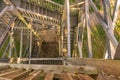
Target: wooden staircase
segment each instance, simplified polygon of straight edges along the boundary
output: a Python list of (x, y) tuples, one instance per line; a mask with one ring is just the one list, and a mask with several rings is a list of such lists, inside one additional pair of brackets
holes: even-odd
[[(69, 21), (71, 21), (70, 34), (71, 48), (71, 54), (73, 50), (73, 48), (75, 43), (74, 42), (76, 36), (74, 35), (75, 33), (75, 29), (77, 26), (78, 19), (77, 16), (79, 14), (73, 14), (75, 15), (71, 15), (71, 20)], [(67, 34), (64, 34), (63, 39), (63, 49), (66, 49), (67, 51)], [(66, 51), (65, 54), (67, 54)], [(64, 31), (64, 33), (65, 33), (65, 32)]]

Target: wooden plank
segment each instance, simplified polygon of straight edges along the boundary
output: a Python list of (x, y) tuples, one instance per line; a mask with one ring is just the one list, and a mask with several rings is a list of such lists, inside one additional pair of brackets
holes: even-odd
[(15, 68), (9, 68), (11, 69), (7, 69), (0, 71), (0, 74), (7, 72), (9, 72), (15, 70)]
[(14, 76), (12, 79), (12, 80), (16, 80), (21, 79), (27, 76), (28, 74), (31, 70), (26, 70), (28, 71), (25, 71), (19, 74)]
[(7, 78), (1, 77), (0, 77), (0, 80), (12, 80)]
[(12, 71), (8, 72), (7, 72), (0, 74), (0, 76), (3, 76), (8, 75), (15, 72), (19, 71), (19, 69), (15, 70)]
[(0, 76), (2, 77), (9, 78), (7, 79), (12, 79), (13, 80), (14, 77), (22, 73), (23, 72), (25, 71), (22, 69), (17, 69), (19, 70), (12, 73), (6, 75)]
[(8, 65), (4, 65), (6, 66), (0, 66), (0, 71), (5, 69), (9, 69), (11, 67)]
[(35, 71), (34, 71), (24, 80), (35, 80), (40, 76), (38, 75), (42, 72), (39, 70)]
[(83, 79), (78, 77), (75, 73), (70, 73), (71, 77), (72, 75), (73, 80), (83, 80)]
[(61, 75), (63, 80), (73, 80), (72, 76), (68, 73), (64, 73)]
[[(105, 74), (102, 72), (100, 72), (96, 79), (99, 80), (110, 80), (112, 79), (108, 79), (110, 78)], [(113, 80), (114, 80), (114, 79), (113, 78)]]
[(44, 80), (53, 80), (54, 74), (54, 72), (50, 72), (46, 75)]
[[(69, 58), (66, 60), (72, 64), (72, 65), (77, 66), (85, 65), (89, 66), (93, 66), (97, 68), (99, 70), (101, 70), (108, 74), (118, 75), (119, 77), (120, 73), (120, 60), (113, 60), (99, 59), (89, 59), (85, 58), (87, 59), (75, 58)], [(112, 64), (112, 65), (111, 66), (111, 64)], [(94, 75), (94, 74), (93, 73), (93, 75)]]
[[(77, 76), (82, 80), (95, 80), (89, 76), (85, 74), (80, 74)], [(81, 78), (82, 78), (83, 79), (81, 79)]]

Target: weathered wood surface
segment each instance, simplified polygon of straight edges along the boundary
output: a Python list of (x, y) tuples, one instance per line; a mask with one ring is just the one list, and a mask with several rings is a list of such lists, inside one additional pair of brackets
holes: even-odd
[(44, 80), (53, 80), (54, 74), (54, 72), (48, 72)]
[[(76, 67), (77, 69), (77, 66), (72, 68), (73, 69), (68, 68), (71, 66), (66, 66), (66, 68), (63, 66), (61, 66), (62, 67), (63, 67), (61, 71), (55, 71), (61, 69), (60, 67), (60, 66), (55, 66), (56, 67), (60, 69), (48, 69), (50, 70), (46, 72), (45, 73), (45, 69), (49, 68), (50, 67), (52, 67), (53, 68), (53, 67), (49, 65), (50, 66), (46, 68), (44, 65), (44, 69), (39, 66), (36, 65), (32, 66), (34, 65), (29, 65), (34, 67), (36, 66), (40, 69), (34, 69), (29, 67), (28, 69), (28, 66), (26, 70), (24, 67), (19, 68), (21, 69), (17, 68), (13, 67), (14, 68), (9, 67), (11, 68), (1, 71), (0, 69), (0, 80), (42, 80), (40, 79), (49, 80), (59, 79), (62, 80), (119, 80), (119, 76), (108, 74), (104, 73), (101, 69), (101, 71), (99, 71), (99, 75), (97, 74), (91, 74), (81, 73), (80, 71), (86, 72), (88, 72), (82, 69), (86, 69), (84, 68), (89, 69), (89, 73), (91, 72), (90, 70), (94, 70), (90, 67), (83, 67), (79, 68), (79, 71), (80, 72), (76, 72), (75, 69)], [(69, 72), (69, 70), (71, 70), (74, 72)]]
[(49, 72), (51, 70), (55, 72), (65, 72), (74, 73), (72, 72), (79, 73), (92, 74), (96, 74), (94, 75), (98, 74), (98, 70), (94, 67), (88, 66), (74, 66), (60, 65), (42, 65), (28, 64), (14, 64), (0, 63), (1, 66), (5, 65), (9, 65), (11, 67), (19, 68), (32, 69), (39, 70), (37, 69), (44, 70), (44, 72)]
[(120, 42), (118, 46), (119, 47), (117, 47), (115, 55), (115, 59), (120, 59)]
[(84, 65), (88, 66), (92, 66), (97, 68), (98, 70), (103, 71), (108, 74), (119, 75), (120, 75), (120, 61), (118, 60), (112, 60), (98, 59), (86, 59), (74, 58), (70, 58), (65, 60), (68, 62), (70, 62), (68, 63), (72, 65), (76, 66), (74, 65), (79, 66), (83, 65), (86, 66)]

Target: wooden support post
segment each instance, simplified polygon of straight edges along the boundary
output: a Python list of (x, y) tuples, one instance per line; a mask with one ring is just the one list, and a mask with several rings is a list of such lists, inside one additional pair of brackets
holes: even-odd
[[(108, 21), (108, 12), (110, 12), (110, 10), (109, 10), (110, 8), (108, 9), (107, 5), (108, 6), (108, 1), (107, 2), (105, 0), (102, 0), (103, 3), (103, 6), (104, 6), (104, 20), (105, 22), (109, 26), (108, 24), (109, 24), (109, 21)], [(105, 57), (105, 59), (111, 58), (111, 49), (110, 49), (110, 41), (107, 35), (106, 35), (107, 38), (106, 38), (106, 52), (105, 52), (105, 56), (104, 57)], [(107, 10), (108, 9), (108, 10)], [(109, 28), (110, 28), (110, 27)]]
[(59, 58), (61, 55), (61, 39), (59, 37)]
[[(32, 48), (32, 31), (30, 29), (30, 43), (29, 54), (29, 58), (31, 58)], [(29, 60), (29, 65), (31, 62), (31, 60)]]
[(113, 27), (114, 25), (113, 30), (115, 28), (115, 24), (119, 11), (120, 4), (120, 0), (116, 0), (115, 3), (115, 5), (113, 15)]
[[(64, 55), (64, 51), (63, 53), (64, 47), (64, 43), (63, 45), (64, 40), (63, 42), (64, 39), (63, 39), (65, 35), (63, 35), (65, 30), (64, 30), (66, 23), (65, 24), (66, 18), (66, 4), (64, 4), (64, 7), (62, 17), (62, 21), (60, 29), (60, 37), (61, 39), (60, 44), (61, 50), (60, 50), (63, 57)], [(65, 1), (66, 1), (67, 0), (65, 0)], [(54, 12), (53, 13), (54, 15)]]
[(68, 54), (68, 57), (71, 57), (71, 47), (70, 34), (70, 15), (69, 4), (69, 0), (66, 0), (66, 6), (67, 10), (66, 8), (67, 14), (67, 31), (68, 31), (67, 35), (68, 33), (67, 38), (68, 36), (67, 42), (67, 46), (68, 52), (67, 50)]
[[(79, 19), (81, 17), (80, 23), (78, 25), (78, 43), (77, 41), (78, 45), (79, 57), (82, 58), (83, 58), (82, 51), (83, 42), (84, 34), (85, 24), (85, 20), (84, 15), (81, 16), (80, 12), (79, 15)], [(82, 33), (80, 38), (80, 33), (79, 29), (81, 26), (81, 22), (82, 24)]]
[(63, 55), (63, 24), (60, 28), (60, 51), (62, 57)]
[(61, 40), (61, 28), (62, 27), (58, 26), (58, 31), (57, 29), (58, 33), (59, 45), (59, 57), (63, 56), (62, 55), (62, 51), (61, 48), (62, 47), (61, 43), (62, 45)]
[(22, 57), (23, 45), (23, 26), (21, 30), (20, 41), (20, 48), (19, 57), (17, 61), (17, 63), (20, 63), (20, 60)]
[[(114, 37), (114, 26), (112, 20), (112, 18), (110, 12), (111, 14), (110, 10), (111, 12), (110, 8), (111, 10), (110, 5), (110, 1), (103, 0), (104, 8), (104, 14), (106, 23), (111, 31), (111, 35), (112, 33)], [(107, 50), (106, 54), (109, 54), (105, 57), (107, 58), (111, 57), (109, 58), (114, 59), (115, 53), (115, 49), (112, 43), (108, 37), (107, 35)]]
[[(7, 57), (12, 58), (12, 52), (13, 46), (13, 42), (12, 33), (10, 33), (10, 45), (9, 52), (9, 56)], [(11, 62), (12, 59), (9, 61)]]
[(13, 46), (13, 28), (15, 25), (15, 23), (13, 22), (9, 25), (11, 26), (10, 35), (10, 45), (9, 54), (9, 58), (12, 58), (12, 54)]
[(9, 50), (10, 43), (9, 43), (6, 48), (2, 56), (3, 59), (6, 55), (8, 49)]
[(104, 21), (97, 8), (93, 2), (92, 0), (89, 0), (90, 3), (93, 8), (93, 11), (94, 9), (96, 16), (97, 14), (97, 17), (103, 28), (108, 37), (111, 41), (111, 42), (116, 50), (117, 47), (118, 45), (118, 42), (114, 35), (112, 34), (110, 28), (109, 27)]
[(116, 50), (115, 54), (114, 59), (120, 59), (120, 42)]
[(91, 36), (91, 32), (89, 22), (89, 1), (87, 0), (85, 0), (85, 10), (86, 20), (87, 32), (87, 36), (88, 46), (89, 58), (92, 58), (92, 47)]

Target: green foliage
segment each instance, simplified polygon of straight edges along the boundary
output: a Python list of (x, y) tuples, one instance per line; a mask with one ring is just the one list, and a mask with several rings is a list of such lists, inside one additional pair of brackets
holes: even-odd
[(93, 1), (98, 9), (101, 10), (102, 9), (101, 4), (101, 0), (93, 0)]
[(64, 4), (64, 0), (51, 0), (53, 1), (60, 4)]
[[(51, 0), (55, 2), (63, 5), (64, 4), (64, 0)], [(70, 0), (70, 3), (74, 2), (76, 0)]]
[(92, 34), (92, 48), (93, 54), (93, 58), (102, 58), (104, 54), (105, 50), (106, 38), (105, 32), (104, 31), (101, 25), (96, 25), (96, 26), (91, 28)]
[(89, 10), (89, 12), (93, 12), (94, 11), (92, 7), (90, 5)]
[[(91, 27), (92, 35), (92, 48), (93, 54), (93, 58), (102, 58), (104, 54), (106, 41), (106, 36), (104, 31), (101, 25), (95, 25), (97, 26), (93, 26)], [(88, 48), (87, 44), (88, 46), (87, 41), (87, 31), (85, 28), (84, 36), (83, 47), (82, 51), (83, 49), (83, 57), (88, 57)]]
[[(93, 0), (93, 1), (98, 9), (98, 10), (102, 10), (101, 1), (102, 0)], [(92, 7), (90, 5), (89, 11), (92, 12), (94, 11)]]
[(8, 44), (10, 39), (8, 38), (4, 44), (3, 45), (3, 46), (0, 50), (0, 56), (1, 58)]
[(70, 3), (75, 2), (75, 0), (70, 0)]
[(119, 42), (120, 40), (120, 20), (117, 20), (115, 30), (114, 29), (115, 36)]
[[(19, 52), (20, 46), (20, 42), (21, 41), (17, 40), (15, 41), (15, 45), (17, 53), (20, 53)], [(17, 54), (17, 55), (18, 55), (19, 54)]]
[(87, 41), (87, 31), (85, 26), (84, 35), (83, 42), (83, 46), (82, 50), (83, 52), (83, 57), (86, 57), (87, 59), (88, 55), (88, 49), (87, 44), (88, 46)]

